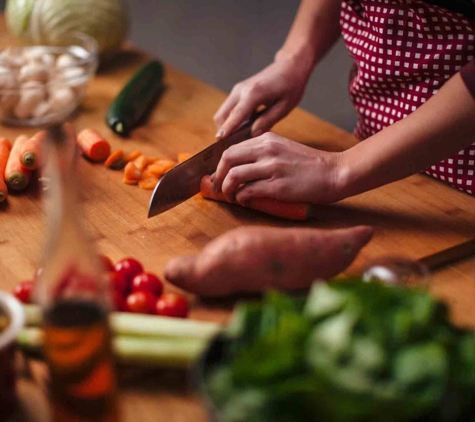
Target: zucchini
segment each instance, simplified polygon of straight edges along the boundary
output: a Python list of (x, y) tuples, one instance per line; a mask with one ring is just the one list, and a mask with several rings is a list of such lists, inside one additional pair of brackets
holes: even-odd
[(118, 95), (112, 103), (109, 108), (106, 115), (106, 122), (113, 131), (120, 136), (127, 137), (132, 129), (139, 125), (142, 120), (150, 110), (160, 94), (163, 90), (163, 86), (164, 66), (158, 61), (153, 60), (146, 64), (135, 74)]

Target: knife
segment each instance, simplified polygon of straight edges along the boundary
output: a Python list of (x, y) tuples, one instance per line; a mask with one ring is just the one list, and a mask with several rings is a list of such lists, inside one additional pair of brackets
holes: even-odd
[(420, 259), (419, 262), (424, 265), (432, 272), (442, 269), (449, 265), (473, 256), (475, 255), (475, 239), (473, 239), (468, 241), (425, 257)]
[(228, 137), (216, 142), (202, 151), (177, 166), (165, 174), (160, 180), (155, 188), (150, 201), (148, 213), (148, 218), (158, 215), (178, 205), (200, 192), (200, 183), (203, 176), (214, 173), (225, 150), (232, 146), (250, 138), (252, 125), (263, 112), (258, 112), (250, 119), (245, 122), (234, 132)]

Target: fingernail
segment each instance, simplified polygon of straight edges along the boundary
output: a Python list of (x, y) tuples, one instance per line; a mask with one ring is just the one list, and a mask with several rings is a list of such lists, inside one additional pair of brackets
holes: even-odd
[(221, 129), (217, 132), (216, 137), (217, 139), (222, 138), (224, 135), (225, 134), (224, 129)]

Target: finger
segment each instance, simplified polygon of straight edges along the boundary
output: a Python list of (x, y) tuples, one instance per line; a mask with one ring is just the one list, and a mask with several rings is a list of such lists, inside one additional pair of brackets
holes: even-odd
[(227, 149), (223, 154), (212, 179), (215, 192), (221, 191), (223, 181), (231, 168), (236, 166), (253, 163), (259, 158), (259, 150), (254, 146), (262, 140), (255, 138), (254, 139), (248, 140)]
[(218, 129), (221, 127), (228, 117), (230, 113), (235, 107), (239, 101), (239, 96), (234, 89), (220, 107), (213, 117), (215, 124)]
[(276, 198), (276, 188), (275, 183), (269, 179), (263, 179), (244, 184), (244, 185), (237, 190), (235, 194), (235, 201), (241, 205), (247, 207), (251, 199), (256, 198)]
[(235, 194), (241, 185), (247, 183), (261, 179), (269, 178), (272, 174), (271, 170), (268, 165), (259, 162), (259, 163), (246, 164), (231, 168), (227, 174), (222, 184), (222, 188), (221, 189), (228, 202), (235, 202)]
[(262, 103), (261, 98), (256, 96), (254, 97), (247, 95), (241, 95), (239, 102), (236, 105), (229, 114), (224, 123), (223, 123), (218, 131), (219, 138), (225, 138), (233, 132), (244, 122), (249, 119), (252, 114), (258, 107)]
[(257, 119), (253, 124), (251, 131), (253, 137), (262, 135), (264, 133), (269, 131), (272, 127), (275, 124), (288, 114), (286, 103), (284, 101), (280, 101), (275, 104), (267, 109), (264, 114)]

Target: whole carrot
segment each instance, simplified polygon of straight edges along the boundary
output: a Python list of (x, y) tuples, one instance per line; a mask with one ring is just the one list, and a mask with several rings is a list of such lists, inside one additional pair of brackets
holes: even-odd
[(111, 148), (109, 144), (96, 130), (89, 128), (83, 130), (78, 134), (77, 138), (77, 142), (83, 153), (87, 157), (93, 161), (102, 162), (106, 160), (109, 156), (111, 152)]
[(5, 170), (5, 181), (9, 189), (14, 190), (22, 190), (26, 188), (29, 182), (30, 178), (30, 171), (22, 166), (21, 159), (21, 152), (23, 145), (27, 142), (29, 138), (24, 135), (20, 135), (16, 140), (11, 150), (7, 163)]
[(8, 193), (8, 189), (4, 179), (5, 170), (10, 153), (11, 149), (11, 144), (9, 140), (5, 138), (0, 138), (0, 202), (4, 201), (7, 197)]
[[(304, 221), (310, 219), (311, 208), (310, 204), (301, 202), (295, 203), (285, 202), (270, 198), (253, 198), (249, 201), (248, 208), (266, 213), (267, 214), (285, 219), (297, 221)], [(201, 179), (200, 190), (201, 195), (205, 198), (226, 202), (226, 198), (222, 192), (217, 193), (213, 192), (210, 176), (205, 176)]]
[(39, 168), (43, 163), (43, 150), (44, 144), (46, 137), (46, 131), (40, 131), (30, 138), (24, 143), (20, 153), (21, 161), (22, 165), (26, 168), (30, 170), (34, 170)]

